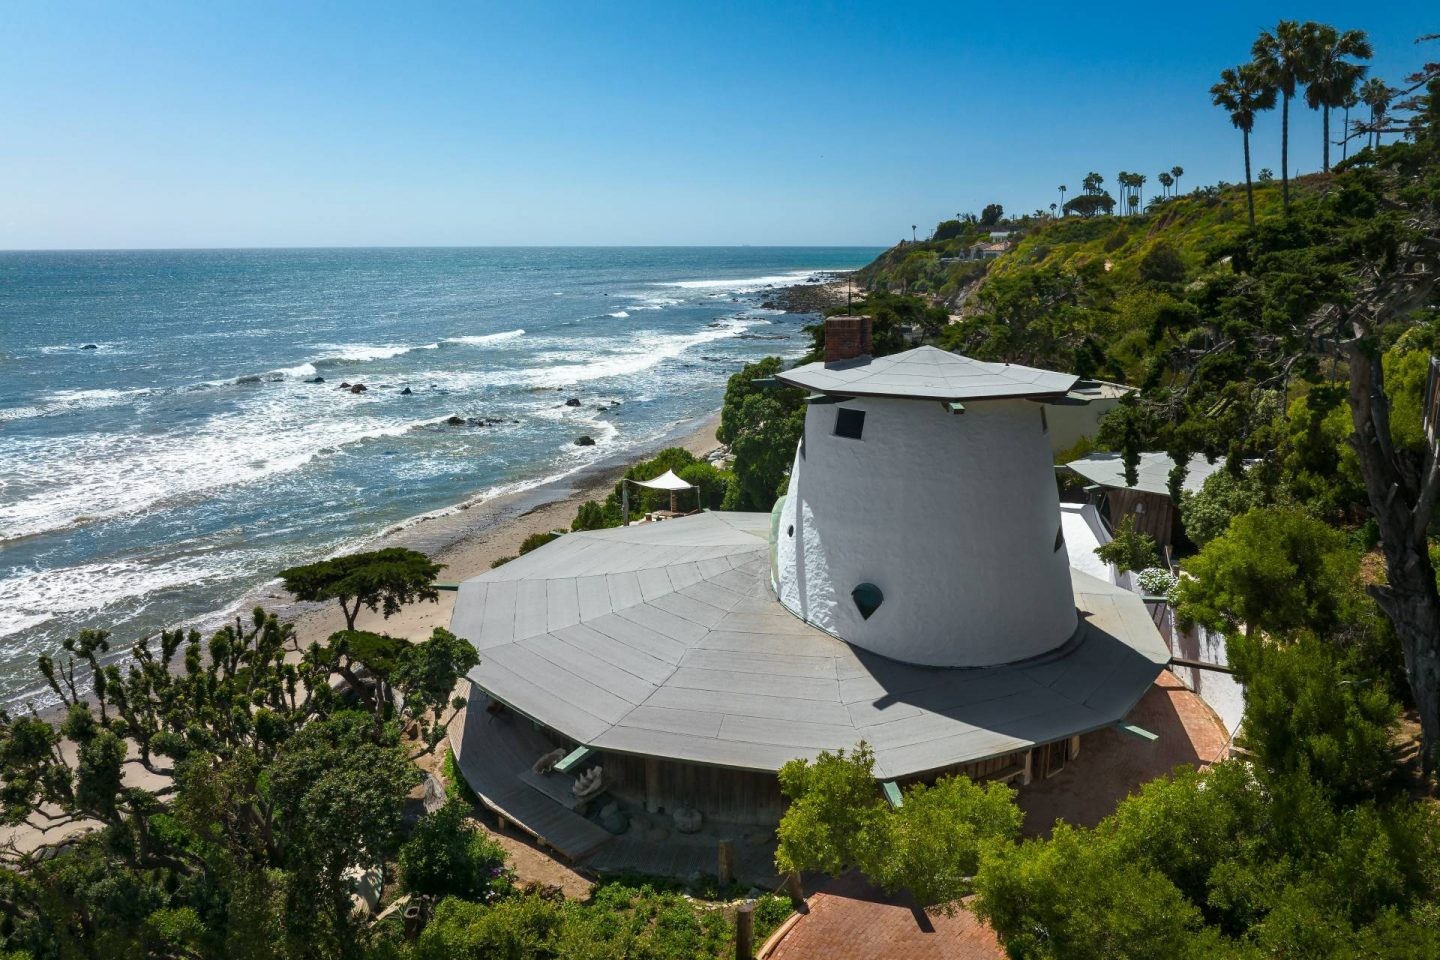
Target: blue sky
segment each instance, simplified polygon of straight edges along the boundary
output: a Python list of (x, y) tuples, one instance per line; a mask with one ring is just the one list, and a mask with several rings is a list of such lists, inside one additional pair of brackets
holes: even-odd
[[(1286, 16), (1366, 29), (1377, 47), (1374, 71), (1394, 80), (1421, 61), (1414, 36), (1440, 30), (1440, 11), (1430, 2), (1141, 4), (983, 3), (966, 4), (630, 3), (82, 3), (0, 1), (0, 248), (575, 244), (887, 244), (938, 219), (997, 200), (1014, 212), (1050, 204), (1061, 182), (1076, 188), (1087, 170), (1155, 172), (1182, 164), (1187, 185), (1242, 178), (1239, 138), (1206, 94), (1219, 69), (1244, 60), (1256, 31)], [(1292, 167), (1308, 171), (1320, 165), (1319, 116), (1295, 109)], [(1278, 168), (1278, 110), (1256, 136), (1257, 165)]]

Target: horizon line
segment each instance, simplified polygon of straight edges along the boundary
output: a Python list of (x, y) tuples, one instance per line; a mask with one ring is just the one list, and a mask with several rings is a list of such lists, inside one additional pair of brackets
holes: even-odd
[(197, 246), (55, 247), (0, 247), (0, 254), (29, 253), (107, 253), (152, 252), (318, 251), (337, 250), (502, 250), (525, 249), (723, 249), (887, 249), (895, 244), (772, 243), (760, 244), (739, 243), (725, 244), (684, 243), (613, 244), (607, 243), (515, 243), (511, 244), (389, 244)]

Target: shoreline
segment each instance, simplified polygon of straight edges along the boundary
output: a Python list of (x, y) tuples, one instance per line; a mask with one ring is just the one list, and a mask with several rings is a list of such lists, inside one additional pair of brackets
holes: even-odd
[[(455, 583), (488, 571), (495, 559), (515, 554), (521, 542), (530, 535), (557, 529), (568, 529), (581, 502), (604, 499), (629, 466), (666, 448), (680, 446), (703, 459), (722, 447), (715, 435), (721, 415), (716, 411), (704, 417), (682, 421), (650, 443), (605, 458), (568, 475), (525, 490), (501, 494), (486, 500), (471, 500), (388, 528), (366, 545), (367, 550), (397, 545), (420, 551), (445, 566), (441, 579)], [(389, 619), (363, 609), (355, 626), (416, 642), (425, 640), (435, 626), (448, 627), (456, 593), (443, 591), (437, 603), (408, 604)], [(267, 608), (295, 626), (295, 640), (302, 649), (312, 642), (323, 643), (345, 624), (335, 604), (300, 603), (290, 599), (276, 583), (268, 585), (259, 601), (274, 600)]]

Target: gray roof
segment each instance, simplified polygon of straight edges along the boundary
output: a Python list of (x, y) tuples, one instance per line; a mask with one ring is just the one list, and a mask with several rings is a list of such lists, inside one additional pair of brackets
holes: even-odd
[(571, 534), (460, 585), (451, 629), (475, 643), (482, 661), (469, 678), (499, 701), (594, 749), (771, 772), (789, 760), (866, 741), (875, 748), (877, 775), (890, 779), (1004, 754), (1108, 725), (1126, 716), (1168, 660), (1168, 652), (1138, 597), (1081, 573), (1073, 574), (1083, 625), (1073, 640), (1053, 653), (1014, 665), (966, 670), (914, 667), (870, 654), (807, 625), (783, 608), (770, 588), (767, 514), (709, 513), (652, 524)]
[[(1137, 483), (1132, 487), (1125, 482), (1123, 456), (1117, 452), (1095, 453), (1065, 465), (1070, 469), (1092, 483), (1115, 489), (1132, 489), (1169, 498), (1168, 478), (1173, 465), (1171, 455), (1160, 452), (1146, 452), (1141, 454), (1137, 470)], [(1210, 464), (1203, 455), (1196, 455), (1190, 460), (1182, 489), (1193, 492), (1198, 491), (1205, 480), (1223, 467), (1222, 460)]]
[(865, 358), (828, 364), (815, 362), (776, 374), (777, 379), (790, 385), (820, 392), (850, 395), (946, 400), (951, 401), (1057, 396), (1065, 394), (1076, 383), (1076, 376), (1012, 364), (982, 362), (929, 346), (922, 346), (902, 353), (871, 359)]

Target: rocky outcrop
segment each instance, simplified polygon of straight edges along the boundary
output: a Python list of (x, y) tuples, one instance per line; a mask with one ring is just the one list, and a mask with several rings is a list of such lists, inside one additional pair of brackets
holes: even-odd
[(575, 445), (586, 447), (595, 445), (596, 441), (591, 437), (587, 435), (582, 435), (574, 440)]

